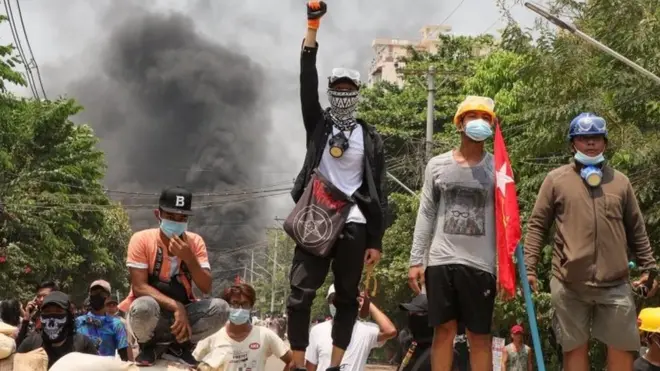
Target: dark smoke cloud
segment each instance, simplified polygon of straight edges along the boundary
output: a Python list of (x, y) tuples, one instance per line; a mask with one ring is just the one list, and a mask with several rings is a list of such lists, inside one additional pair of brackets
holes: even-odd
[[(160, 15), (140, 11), (138, 15), (129, 18), (113, 28), (106, 43), (101, 48), (97, 69), (88, 71), (87, 76), (69, 87), (69, 93), (78, 98), (86, 109), (80, 119), (90, 123), (102, 139), (101, 145), (109, 164), (106, 182), (109, 188), (136, 191), (158, 191), (165, 186), (182, 185), (195, 192), (221, 192), (252, 187), (260, 182), (259, 168), (265, 160), (265, 140), (271, 127), (267, 106), (263, 102), (262, 91), (263, 71), (246, 56), (237, 51), (212, 42), (197, 34), (191, 19), (179, 14)], [(225, 272), (235, 268), (237, 255), (229, 256), (221, 252), (263, 239), (263, 228), (267, 222), (260, 217), (263, 201), (255, 200), (249, 202), (233, 203), (198, 210), (191, 227), (206, 239), (217, 280), (240, 272)], [(130, 212), (135, 229), (155, 225), (154, 217), (148, 210)], [(192, 201), (195, 206), (215, 204), (227, 197), (197, 197)], [(142, 204), (156, 202), (156, 197), (135, 197), (125, 203)]]

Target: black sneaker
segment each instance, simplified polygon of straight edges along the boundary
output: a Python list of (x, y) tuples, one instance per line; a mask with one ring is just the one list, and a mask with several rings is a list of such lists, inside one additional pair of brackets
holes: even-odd
[(156, 350), (156, 346), (153, 344), (140, 344), (140, 352), (135, 359), (135, 363), (140, 367), (144, 367), (153, 366), (156, 361), (157, 357)]
[(198, 362), (191, 353), (192, 345), (190, 342), (187, 342), (182, 344), (176, 343), (171, 344), (162, 358), (168, 360), (177, 362), (182, 363), (188, 366), (193, 367), (198, 366)]

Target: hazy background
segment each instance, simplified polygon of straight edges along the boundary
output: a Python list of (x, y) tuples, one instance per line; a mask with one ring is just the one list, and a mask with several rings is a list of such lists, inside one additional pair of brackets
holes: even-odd
[[(193, 204), (200, 207), (190, 226), (207, 240), (215, 273), (236, 274), (236, 251), (264, 240), (266, 226), (279, 226), (274, 217), (285, 217), (292, 205), (288, 191), (304, 157), (304, 138), (298, 98), (299, 49), (306, 26), (305, 0), (256, 1), (250, 0), (131, 1), (127, 0), (19, 0), (28, 38), (41, 73), (49, 99), (62, 95), (77, 98), (86, 109), (75, 121), (89, 123), (100, 137), (108, 166), (106, 181), (108, 189), (125, 192), (123, 197), (114, 197), (129, 205), (145, 205), (129, 212), (134, 229), (156, 226), (151, 210), (162, 187), (183, 184), (196, 194)], [(450, 24), (455, 34), (496, 33), (501, 26), (501, 10), (493, 0), (327, 0), (329, 11), (321, 22), (318, 70), (323, 78), (333, 66), (355, 67), (363, 72), (363, 81), (373, 54), (370, 43), (376, 38), (419, 39), (418, 29), (431, 24)], [(521, 5), (505, 4), (519, 23), (531, 26), (534, 15)], [(7, 22), (0, 27), (0, 43), (14, 43)], [(29, 90), (16, 87), (15, 93), (28, 96)], [(12, 0), (14, 16), (18, 18), (16, 0)]]

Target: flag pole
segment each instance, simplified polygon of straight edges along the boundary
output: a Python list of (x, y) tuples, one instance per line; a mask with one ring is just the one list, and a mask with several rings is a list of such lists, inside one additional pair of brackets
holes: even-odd
[(524, 261), (523, 244), (518, 244), (515, 255), (521, 283), (523, 288), (523, 292), (525, 300), (526, 310), (528, 317), (529, 323), (537, 366), (537, 371), (544, 371), (546, 370), (544, 362), (536, 315), (530, 287), (527, 277), (526, 267)]

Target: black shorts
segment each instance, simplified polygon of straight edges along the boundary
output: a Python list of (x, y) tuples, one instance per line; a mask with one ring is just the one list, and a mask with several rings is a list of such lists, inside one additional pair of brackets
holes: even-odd
[(496, 294), (496, 279), (493, 274), (474, 268), (457, 264), (430, 266), (425, 269), (425, 280), (428, 302), (429, 325), (433, 327), (439, 326), (453, 320), (464, 324), (469, 331), (476, 334), (491, 334), (492, 319)]

